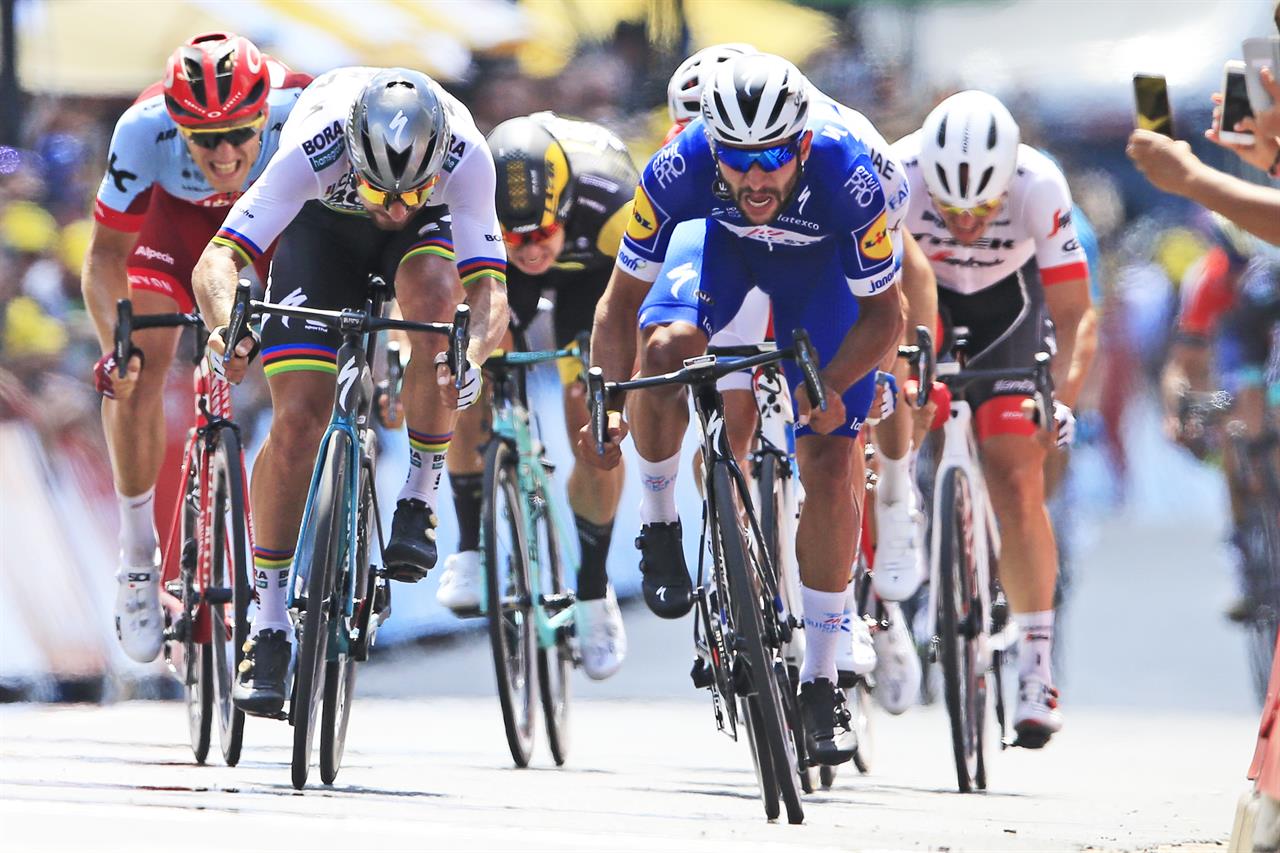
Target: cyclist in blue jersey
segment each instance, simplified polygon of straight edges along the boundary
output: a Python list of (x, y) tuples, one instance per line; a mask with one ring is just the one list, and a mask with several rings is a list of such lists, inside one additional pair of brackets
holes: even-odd
[[(719, 64), (703, 93), (702, 116), (647, 163), (611, 280), (596, 310), (591, 356), (609, 381), (631, 376), (639, 325), (641, 375), (656, 375), (679, 367), (685, 358), (704, 353), (709, 337), (733, 317), (753, 285), (771, 297), (779, 346), (789, 346), (793, 329), (805, 327), (817, 348), (830, 406), (813, 410), (793, 367), (788, 370), (799, 417), (797, 455), (806, 496), (796, 540), (808, 647), (801, 675), (801, 703), (815, 759), (834, 765), (853, 755), (843, 695), (836, 690), (835, 655), (860, 522), (863, 464), (854, 440), (875, 396), (875, 367), (900, 337), (903, 321), (885, 194), (867, 149), (834, 113), (811, 114), (809, 84), (791, 63), (772, 55), (754, 53)], [(653, 390), (629, 401), (643, 484), (640, 545), (646, 604), (661, 617), (677, 618), (690, 610), (692, 586), (684, 559), (674, 492), (681, 442), (689, 420), (682, 390)], [(675, 239), (702, 239), (701, 259), (676, 278), (655, 279), (666, 257), (681, 252), (672, 237), (678, 222), (710, 218), (704, 231), (685, 229)], [(595, 464), (611, 468), (621, 460), (620, 442), (628, 430), (619, 399), (608, 400), (608, 443), (603, 454), (582, 453)], [(580, 440), (593, 442), (588, 428)]]

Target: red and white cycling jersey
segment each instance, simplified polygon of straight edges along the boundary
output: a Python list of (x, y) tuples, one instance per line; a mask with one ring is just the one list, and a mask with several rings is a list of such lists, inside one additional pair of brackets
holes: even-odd
[(1061, 170), (1045, 155), (1025, 144), (1019, 146), (1017, 170), (1003, 205), (980, 238), (973, 245), (963, 246), (950, 234), (940, 213), (932, 206), (920, 165), (920, 130), (894, 143), (892, 149), (908, 175), (912, 200), (905, 223), (931, 261), (939, 286), (965, 295), (979, 292), (1010, 276), (1034, 257), (1044, 286), (1088, 277), (1088, 264), (1073, 223), (1071, 194)]

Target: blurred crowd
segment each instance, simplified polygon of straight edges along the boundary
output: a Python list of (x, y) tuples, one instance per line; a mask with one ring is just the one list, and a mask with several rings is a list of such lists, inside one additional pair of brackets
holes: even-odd
[[(111, 129), (129, 100), (32, 96), (27, 102), (19, 147), (0, 147), (0, 420), (22, 417), (34, 423), (48, 443), (76, 432), (83, 442), (102, 442), (89, 370), (99, 353), (80, 298), (79, 275), (90, 228), (93, 195), (102, 176)], [(1138, 389), (1152, 389), (1171, 330), (1182, 276), (1209, 246), (1204, 221), (1193, 206), (1152, 191), (1124, 156), (1127, 116), (1102, 117), (1086, 127), (1058, 125), (1029, 93), (1000, 92), (1021, 124), (1024, 141), (1046, 150), (1062, 163), (1077, 203), (1096, 227), (1105, 258), (1095, 277), (1102, 316), (1100, 350), (1085, 407), (1083, 441), (1101, 443), (1115, 473), (1115, 495), (1122, 496), (1126, 460), (1124, 419)], [(666, 45), (651, 38), (643, 22), (622, 22), (605, 42), (580, 44), (573, 60), (556, 77), (536, 78), (524, 74), (513, 58), (478, 57), (466, 79), (445, 84), (467, 104), (484, 132), (507, 118), (543, 109), (600, 122), (627, 140), (638, 164), (657, 148), (666, 129), (665, 85), (679, 60), (697, 47), (686, 36)], [(918, 127), (927, 110), (965, 82), (942, 88), (922, 86), (901, 51), (877, 53), (860, 32), (856, 10), (832, 17), (833, 38), (800, 64), (818, 88), (867, 115), (891, 141)], [(1182, 111), (1185, 135), (1210, 123), (1207, 98), (1201, 113)], [(1196, 146), (1209, 162), (1225, 163), (1224, 154), (1201, 140)]]

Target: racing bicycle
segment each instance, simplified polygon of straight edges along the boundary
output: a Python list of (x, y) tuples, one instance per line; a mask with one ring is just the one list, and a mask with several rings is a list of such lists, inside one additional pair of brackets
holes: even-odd
[(130, 299), (118, 300), (114, 347), (121, 377), (134, 350), (132, 332), (149, 328), (192, 327), (195, 331), (193, 366), (195, 417), (184, 448), (177, 507), (163, 553), (162, 571), (168, 619), (163, 657), (183, 683), (192, 749), (197, 763), (205, 763), (211, 745), (213, 719), (217, 719), (221, 752), (226, 765), (236, 766), (242, 750), (244, 713), (234, 706), (231, 696), (248, 631), (252, 531), (245, 487), (245, 469), (239, 428), (233, 421), (230, 384), (212, 370), (205, 356), (207, 333), (199, 315), (192, 313), (134, 315)]
[(805, 331), (796, 329), (793, 348), (765, 352), (739, 359), (724, 359), (712, 353), (685, 360), (682, 370), (623, 382), (605, 382), (599, 366), (588, 372), (588, 392), (594, 437), (602, 453), (606, 435), (606, 397), (630, 391), (680, 383), (690, 387), (703, 439), (703, 518), (695, 601), (695, 684), (710, 689), (718, 728), (736, 741), (740, 722), (748, 737), (767, 818), (776, 820), (784, 803), (789, 823), (802, 823), (804, 815), (800, 795), (800, 771), (803, 742), (798, 705), (783, 650), (793, 637), (798, 623), (786, 608), (777, 573), (751, 498), (751, 490), (734, 457), (724, 427), (723, 403), (715, 382), (729, 373), (791, 358), (800, 366), (810, 398), (825, 409), (827, 396), (817, 373), (817, 360)]

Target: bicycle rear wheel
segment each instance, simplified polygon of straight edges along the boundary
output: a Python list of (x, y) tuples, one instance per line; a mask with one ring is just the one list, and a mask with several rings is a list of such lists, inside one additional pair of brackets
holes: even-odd
[(245, 716), (232, 702), (231, 695), (249, 628), (247, 614), (250, 596), (249, 577), (250, 560), (242, 452), (237, 433), (228, 426), (219, 429), (214, 440), (210, 483), (213, 498), (209, 561), (210, 568), (209, 613), (211, 628), (211, 647), (221, 752), (227, 766), (236, 766), (241, 754)]
[(1277, 632), (1280, 627), (1280, 508), (1262, 498), (1250, 509), (1239, 529), (1244, 572), (1246, 598), (1253, 604), (1247, 624), (1248, 654), (1253, 685), (1259, 703), (1264, 702), (1269, 682)]
[[(570, 653), (565, 640), (558, 636), (555, 642), (546, 648), (539, 645), (537, 653), (538, 684), (544, 723), (553, 760), (558, 767), (566, 761), (569, 741)], [(549, 504), (545, 504), (535, 526), (538, 542), (540, 581), (540, 593), (545, 596), (562, 596), (566, 593), (558, 532)]]
[(762, 754), (767, 750), (773, 764), (773, 775), (790, 824), (804, 821), (798, 781), (799, 770), (794, 738), (785, 708), (786, 699), (775, 664), (781, 662), (776, 647), (766, 643), (764, 623), (766, 608), (770, 618), (776, 618), (773, 600), (765, 601), (760, 586), (760, 575), (754, 554), (746, 549), (734, 499), (736, 484), (726, 462), (717, 462), (714, 471), (714, 503), (716, 514), (716, 528), (730, 590), (736, 653), (745, 658), (758, 714), (753, 716), (759, 723), (757, 751)]
[(529, 763), (534, 737), (534, 664), (536, 645), (533, 627), (526, 555), (524, 511), (517, 470), (518, 458), (514, 449), (504, 441), (494, 440), (485, 453), (484, 499), (482, 505), (482, 550), (484, 561), (489, 636), (498, 692), (510, 754), (518, 767), (526, 767)]
[(349, 435), (336, 430), (329, 439), (317, 490), (314, 497), (312, 522), (304, 528), (299, 549), (308, 559), (306, 579), (306, 607), (302, 616), (290, 714), (290, 720), (294, 728), (291, 766), (293, 786), (299, 789), (305, 786), (309, 772), (317, 709), (326, 673), (327, 649), (334, 583), (341, 570), (346, 520), (346, 496), (349, 460)]
[(974, 546), (976, 520), (969, 480), (960, 468), (946, 470), (941, 486), (940, 529), (938, 610), (939, 658), (943, 670), (944, 686), (958, 786), (961, 792), (970, 792), (979, 776), (982, 760), (986, 702), (985, 663), (979, 660), (980, 637), (985, 628), (978, 590)]

